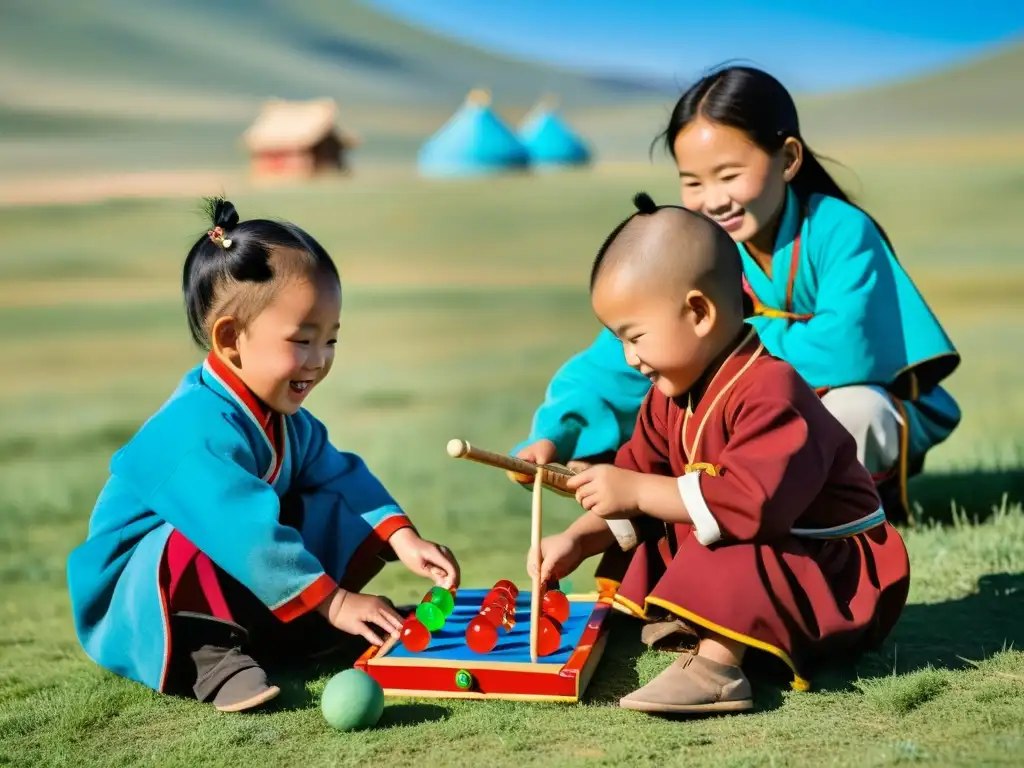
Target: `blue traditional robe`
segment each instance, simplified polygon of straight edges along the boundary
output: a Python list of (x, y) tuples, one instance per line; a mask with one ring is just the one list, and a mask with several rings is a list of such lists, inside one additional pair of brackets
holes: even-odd
[[(173, 529), (178, 531), (254, 595), (281, 621), (288, 622), (315, 608), (345, 576), (346, 569), (383, 552), (392, 533), (413, 524), (359, 457), (333, 448), (324, 425), (303, 409), (290, 417), (267, 410), (221, 360), (211, 354), (203, 364), (190, 371), (168, 400), (112, 458), (109, 477), (92, 512), (87, 539), (69, 555), (67, 571), (75, 628), (84, 650), (97, 664), (158, 691), (164, 690), (171, 648), (164, 552)], [(301, 530), (279, 523), (280, 498), (289, 491), (301, 495), (305, 512)]]
[[(880, 385), (894, 396), (906, 416), (906, 447), (901, 460), (920, 460), (930, 448), (945, 440), (961, 420), (956, 401), (938, 384), (959, 365), (958, 353), (871, 218), (857, 207), (830, 196), (813, 195), (804, 210), (790, 188), (775, 245), (770, 279), (741, 244), (745, 281), (758, 313), (747, 321), (757, 329), (768, 352), (790, 363), (820, 394), (832, 388), (854, 385)], [(551, 439), (557, 447), (557, 462), (596, 456), (617, 450), (631, 436), (641, 403), (651, 384), (648, 379), (627, 365), (620, 340), (604, 329), (590, 347), (570, 358), (555, 374), (534, 417), (529, 437), (512, 452), (540, 439)]]

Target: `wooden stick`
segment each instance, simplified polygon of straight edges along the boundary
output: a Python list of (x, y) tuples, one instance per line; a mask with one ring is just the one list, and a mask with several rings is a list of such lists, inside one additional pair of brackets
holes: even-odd
[[(467, 441), (459, 439), (451, 439), (447, 445), (447, 453), (453, 458), (463, 458), (500, 469), (530, 477), (535, 477), (539, 465), (514, 457), (489, 451), (470, 445)], [(569, 469), (545, 465), (545, 484), (571, 495), (571, 491), (566, 487), (565, 483), (574, 473)]]
[(541, 567), (542, 563), (541, 542), (542, 516), (542, 497), (544, 477), (546, 470), (538, 468), (535, 475), (532, 498), (531, 531), (531, 547), (534, 553), (534, 562), (535, 568), (532, 576), (530, 620), (530, 655), (532, 663), (537, 663), (538, 657), (539, 622), (541, 606)]
[[(461, 439), (451, 439), (447, 445), (447, 452), (451, 458), (463, 458), (510, 472), (535, 478), (541, 465), (510, 456), (493, 452), (478, 448)], [(622, 551), (628, 551), (638, 545), (638, 535), (631, 521), (623, 520), (606, 520)], [(544, 484), (570, 496), (574, 493), (566, 487), (566, 481), (576, 473), (566, 468), (549, 465), (543, 465)]]

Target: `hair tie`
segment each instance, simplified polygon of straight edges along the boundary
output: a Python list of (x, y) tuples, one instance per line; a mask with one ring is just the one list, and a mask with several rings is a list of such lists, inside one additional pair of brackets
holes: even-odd
[(224, 231), (222, 227), (217, 226), (207, 232), (210, 240), (226, 249), (230, 247), (232, 243), (232, 240), (224, 237)]

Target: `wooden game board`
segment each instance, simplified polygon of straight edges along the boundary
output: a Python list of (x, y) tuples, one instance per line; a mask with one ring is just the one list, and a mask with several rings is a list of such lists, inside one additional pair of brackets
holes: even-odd
[(367, 672), (381, 685), (386, 696), (493, 699), (570, 702), (579, 702), (602, 655), (607, 637), (607, 619), (614, 605), (611, 597), (588, 595), (569, 595), (570, 615), (563, 627), (561, 647), (555, 653), (531, 663), (529, 650), (531, 592), (521, 592), (516, 599), (516, 623), (510, 632), (500, 629), (498, 645), (489, 653), (479, 654), (468, 648), (464, 639), (467, 625), (477, 614), (488, 589), (459, 589), (455, 597), (455, 606), (444, 627), (433, 634), (430, 645), (421, 653), (410, 652), (395, 638), (380, 648), (371, 647), (354, 665)]

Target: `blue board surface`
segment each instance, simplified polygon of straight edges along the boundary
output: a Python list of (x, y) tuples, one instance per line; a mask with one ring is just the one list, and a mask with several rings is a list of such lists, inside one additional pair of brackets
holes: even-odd
[[(454, 610), (442, 628), (432, 634), (431, 642), (427, 649), (418, 653), (410, 652), (398, 641), (386, 655), (390, 658), (421, 658), (436, 655), (448, 660), (469, 662), (482, 661), (531, 663), (529, 649), (531, 592), (521, 591), (516, 600), (516, 623), (510, 633), (499, 627), (499, 642), (490, 653), (479, 654), (471, 650), (464, 641), (467, 624), (478, 614), (488, 589), (464, 589), (457, 592)], [(577, 646), (595, 605), (594, 600), (580, 602), (570, 601), (570, 615), (563, 627), (560, 647), (556, 653), (538, 658), (538, 663), (564, 665)]]

